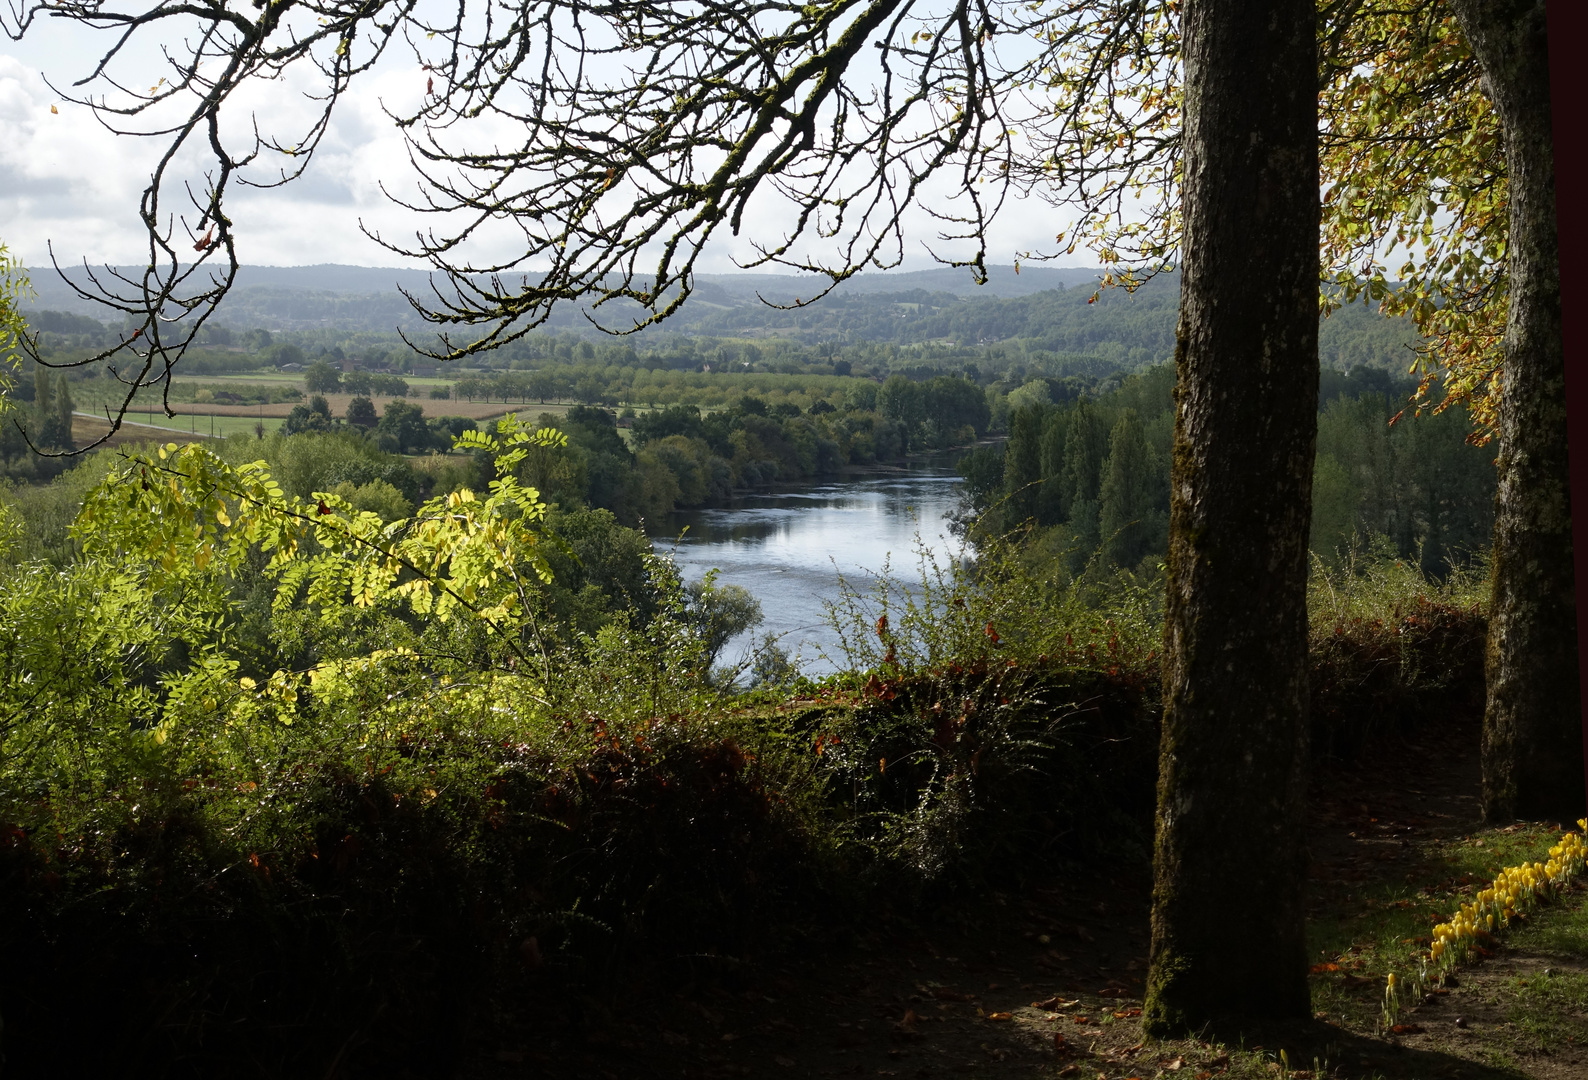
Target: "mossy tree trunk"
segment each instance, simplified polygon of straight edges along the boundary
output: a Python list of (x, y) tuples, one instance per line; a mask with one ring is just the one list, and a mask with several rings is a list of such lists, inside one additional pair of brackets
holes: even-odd
[(1165, 1034), (1225, 1021), (1309, 1015), (1304, 928), (1304, 773), (1307, 737), (1307, 545), (1316, 421), (1319, 208), (1315, 5), (1307, 0), (1189, 0), (1183, 11), (1185, 90), (1182, 299), (1177, 349), (1177, 412), (1172, 484), (1163, 731), (1158, 802), (1151, 967), (1145, 1012), (1150, 1031)]
[(1509, 184), (1509, 306), (1505, 337), (1498, 433), (1499, 453), (1483, 750), (1483, 807), (1490, 821), (1508, 821), (1516, 818), (1572, 820), (1584, 813), (1583, 743), (1568, 469), (1567, 425), (1545, 7), (1543, 0), (1454, 0), (1452, 7), (1483, 72), (1484, 86), (1501, 122)]

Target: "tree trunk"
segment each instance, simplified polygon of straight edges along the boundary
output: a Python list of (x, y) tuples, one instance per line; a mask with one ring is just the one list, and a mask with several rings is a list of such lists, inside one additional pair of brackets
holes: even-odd
[(1183, 20), (1185, 83), (1182, 298), (1180, 309), (1166, 629), (1165, 712), (1160, 760), (1151, 965), (1145, 1014), (1153, 1034), (1181, 1032), (1221, 1021), (1309, 1015), (1304, 923), (1304, 771), (1307, 743), (1307, 552), (1318, 382), (1317, 327), (1319, 209), (1315, 5), (1308, 0), (1188, 0)]
[(1499, 451), (1483, 748), (1483, 809), (1488, 820), (1541, 819), (1571, 821), (1584, 813), (1583, 739), (1571, 525), (1564, 354), (1562, 337), (1547, 43), (1544, 0), (1452, 0), (1457, 19), (1482, 68), (1484, 86), (1502, 125), (1509, 186), (1508, 272), (1510, 288), (1499, 415)]

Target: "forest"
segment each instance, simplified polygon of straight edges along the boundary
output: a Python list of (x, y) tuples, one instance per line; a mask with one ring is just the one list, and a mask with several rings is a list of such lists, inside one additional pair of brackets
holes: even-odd
[[(1169, 511), (1169, 473), (1173, 420), (1174, 370), (1162, 365), (1131, 376), (1115, 391), (1069, 402), (1020, 404), (1009, 412), (1007, 441), (973, 451), (959, 464), (966, 481), (966, 523), (973, 536), (1001, 536), (1018, 530), (1031, 557), (1061, 559), (1073, 575), (1097, 559), (1100, 566), (1153, 575), (1166, 554)], [(1457, 411), (1411, 417), (1404, 409), (1416, 386), (1378, 369), (1360, 368), (1352, 372), (1326, 371), (1322, 375), (1309, 544), (1314, 556), (1334, 567), (1375, 546), (1413, 563), (1433, 581), (1481, 563), (1490, 545), (1495, 487), (1493, 452), (1468, 442), (1469, 422)]]

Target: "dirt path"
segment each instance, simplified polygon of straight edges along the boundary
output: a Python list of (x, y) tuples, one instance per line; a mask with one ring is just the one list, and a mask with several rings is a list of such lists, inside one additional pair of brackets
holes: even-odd
[[(548, 995), (532, 974), (481, 1023), (460, 1075), (475, 1078), (550, 1076), (607, 1077), (1048, 1076), (1106, 1080), (1157, 1077), (1269, 1077), (1285, 1072), (1276, 1050), (1286, 1046), (1292, 1077), (1309, 1077), (1316, 1057), (1335, 1077), (1588, 1078), (1587, 922), (1542, 932), (1459, 974), (1455, 985), (1402, 1017), (1402, 1035), (1374, 1035), (1390, 946), (1402, 920), (1449, 908), (1475, 881), (1448, 880), (1453, 852), (1468, 860), (1488, 842), (1477, 828), (1477, 732), (1470, 722), (1422, 740), (1380, 739), (1357, 765), (1325, 767), (1315, 778), (1311, 919), (1319, 960), (1314, 997), (1324, 1006), (1315, 1022), (1253, 1037), (1242, 1049), (1209, 1042), (1144, 1040), (1139, 1019), (1148, 940), (1149, 881), (1144, 869), (1111, 877), (1083, 870), (1014, 894), (996, 894), (913, 923), (883, 921), (867, 939), (799, 957), (729, 960), (684, 958), (633, 978), (622, 992), (597, 995), (566, 986)], [(1516, 1011), (1530, 993), (1531, 1013)]]

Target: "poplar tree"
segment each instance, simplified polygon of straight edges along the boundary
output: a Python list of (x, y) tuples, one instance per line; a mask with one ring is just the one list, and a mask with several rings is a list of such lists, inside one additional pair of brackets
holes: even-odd
[(1133, 570), (1146, 554), (1153, 537), (1151, 497), (1154, 471), (1144, 432), (1135, 410), (1126, 409), (1109, 435), (1109, 451), (1100, 487), (1099, 529), (1109, 563)]

